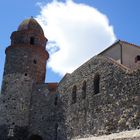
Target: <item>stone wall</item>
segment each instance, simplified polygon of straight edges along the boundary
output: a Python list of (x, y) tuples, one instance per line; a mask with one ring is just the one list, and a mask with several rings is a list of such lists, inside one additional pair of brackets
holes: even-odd
[(43, 83), (45, 81), (46, 67), (46, 56), (44, 55), (43, 54), (47, 53), (46, 52), (40, 48), (36, 48), (36, 46), (26, 45), (19, 45), (21, 46), (16, 45), (14, 46), (9, 46), (6, 50), (6, 60), (5, 64), (4, 75), (8, 74), (17, 73), (21, 73), (29, 76), (33, 79), (35, 83)]
[(0, 113), (1, 111), (0, 118), (0, 140), (23, 140), (27, 139), (30, 140), (30, 137), (34, 136), (38, 136), (42, 137), (43, 140), (66, 140), (66, 129), (64, 123), (63, 105), (60, 99), (60, 95), (55, 88), (56, 88), (55, 83), (43, 84), (34, 84), (33, 79), (32, 81), (28, 75), (25, 75), (27, 76), (20, 74), (8, 74), (4, 76), (2, 93), (0, 96)]
[(27, 138), (28, 134), (29, 115), (30, 109), (29, 111), (30, 105), (31, 94), (33, 82), (30, 78), (30, 77), (20, 74), (6, 74), (3, 79), (2, 92), (0, 96), (0, 139), (2, 140), (6, 140), (11, 137), (13, 137), (19, 140), (23, 140)]
[(47, 43), (47, 38), (45, 38), (44, 34), (37, 32), (36, 32), (32, 30), (23, 30), (21, 31), (16, 31), (11, 34), (11, 45), (15, 45), (19, 44), (17, 45), (21, 44), (19, 45), (23, 44), (30, 45), (30, 38), (33, 37), (34, 37), (34, 44), (40, 47), (43, 47), (45, 51), (46, 41)]
[(66, 140), (66, 136), (64, 124), (64, 118), (62, 108), (62, 104), (61, 102), (59, 93), (55, 90), (49, 87), (50, 84), (43, 84), (39, 85), (35, 85), (33, 89), (31, 101), (31, 106), (30, 111), (31, 109), (29, 129), (30, 131), (30, 135), (38, 135), (42, 137), (43, 139), (44, 140)]
[[(99, 56), (93, 58), (74, 71), (71, 75), (67, 75), (60, 83), (58, 89), (61, 94), (61, 99), (64, 105), (65, 114), (66, 118), (66, 122), (65, 123), (67, 127), (67, 139), (70, 139), (76, 136), (80, 136), (81, 137), (87, 134), (97, 135), (108, 134), (115, 132), (132, 129), (139, 128), (140, 124), (140, 101), (139, 103), (140, 97), (140, 71), (138, 70), (133, 72), (123, 66), (108, 58)], [(74, 85), (76, 88), (76, 100), (74, 104), (73, 100), (72, 94)], [(86, 80), (86, 97), (83, 98), (83, 84)], [(98, 74), (99, 80), (95, 82), (95, 78)], [(98, 87), (99, 86), (99, 93), (95, 93)], [(97, 85), (99, 81), (99, 85), (96, 86)]]
[(0, 113), (1, 111), (0, 118), (0, 139), (3, 140), (23, 140), (27, 139), (30, 140), (30, 137), (34, 136), (38, 136), (42, 137), (43, 140), (66, 140), (66, 128), (64, 124), (64, 120), (63, 107), (62, 103), (60, 99), (60, 95), (54, 87), (56, 87), (55, 84), (34, 84), (30, 77), (20, 74), (6, 74), (8, 75), (4, 76), (2, 93), (0, 96)]

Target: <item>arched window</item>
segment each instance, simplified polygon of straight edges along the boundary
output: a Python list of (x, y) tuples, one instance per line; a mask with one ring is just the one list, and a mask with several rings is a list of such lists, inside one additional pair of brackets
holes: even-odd
[(100, 92), (100, 78), (99, 74), (96, 74), (94, 78), (94, 93), (97, 94)]
[(35, 44), (35, 39), (36, 38), (32, 37), (30, 39), (30, 44), (33, 45)]
[(43, 140), (41, 136), (37, 135), (31, 135), (29, 139), (30, 140)]
[(87, 86), (86, 81), (84, 81), (82, 87), (82, 98), (85, 99), (86, 97), (86, 92)]
[(76, 97), (77, 87), (75, 86), (73, 86), (72, 93), (72, 104), (76, 103)]

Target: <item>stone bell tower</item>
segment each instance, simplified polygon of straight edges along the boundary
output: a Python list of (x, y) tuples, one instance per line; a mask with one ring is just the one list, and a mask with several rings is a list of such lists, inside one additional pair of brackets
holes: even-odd
[(47, 60), (49, 57), (49, 55), (45, 48), (47, 42), (47, 38), (45, 38), (44, 33), (41, 27), (35, 19), (31, 17), (32, 18), (26, 19), (19, 25), (18, 30), (12, 33), (11, 38), (11, 45), (6, 48), (6, 58), (3, 78), (2, 91), (0, 98), (0, 134), (0, 140), (7, 140), (11, 138), (13, 139), (14, 137), (18, 138), (18, 135), (20, 138), (20, 140), (22, 140), (22, 139), (19, 135), (21, 134), (25, 134), (25, 138), (22, 138), (26, 139), (26, 133), (29, 123), (31, 96), (33, 85), (44, 83), (45, 79), (46, 69), (46, 64)]
[(36, 83), (43, 83), (45, 79), (46, 67), (46, 61), (49, 57), (49, 55), (47, 51), (45, 49), (47, 40), (44, 35), (43, 31), (41, 27), (35, 19), (32, 18), (24, 20), (20, 25), (19, 24), (18, 30), (12, 33), (11, 38), (11, 46), (9, 46), (6, 50), (6, 61), (5, 66), (4, 75), (16, 73), (24, 74), (23, 75), (31, 77), (35, 84)]

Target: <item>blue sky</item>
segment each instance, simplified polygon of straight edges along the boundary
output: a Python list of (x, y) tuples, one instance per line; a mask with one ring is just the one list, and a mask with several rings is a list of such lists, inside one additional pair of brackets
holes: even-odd
[[(85, 5), (88, 5), (97, 9), (103, 14), (106, 15), (109, 21), (109, 25), (112, 25), (114, 30), (113, 30), (115, 35), (117, 39), (121, 39), (126, 41), (140, 45), (140, 17), (139, 15), (140, 11), (139, 4), (140, 6), (140, 1), (138, 0), (74, 0), (73, 2), (77, 4), (82, 3)], [(45, 5), (48, 3), (52, 3), (52, 1), (50, 0), (16, 0), (8, 1), (10, 0), (5, 0), (0, 2), (0, 17), (1, 21), (0, 28), (0, 57), (1, 55), (0, 64), (0, 84), (2, 80), (4, 62), (5, 60), (5, 52), (4, 54), (5, 49), (9, 44), (10, 46), (10, 36), (13, 31), (17, 30), (18, 25), (25, 19), (31, 16), (35, 17), (39, 15), (40, 15), (41, 8), (36, 4), (39, 2), (43, 4), (41, 5)], [(47, 73), (47, 80), (48, 82), (52, 82), (59, 81), (60, 80), (62, 76), (53, 72), (51, 68), (48, 68)], [(57, 2), (66, 2), (60, 0)], [(81, 16), (83, 15), (78, 15)]]

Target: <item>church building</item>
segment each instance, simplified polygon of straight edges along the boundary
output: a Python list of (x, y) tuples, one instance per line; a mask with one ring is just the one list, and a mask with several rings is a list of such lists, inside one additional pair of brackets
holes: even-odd
[(98, 135), (109, 134), (126, 130), (139, 129), (140, 127), (140, 47), (134, 44), (119, 40), (103, 51), (89, 60), (78, 68), (73, 73), (68, 73), (63, 77), (59, 83), (45, 83), (46, 67), (49, 58), (49, 54), (45, 47), (48, 40), (44, 35), (43, 29), (33, 17), (24, 20), (19, 26), (18, 29), (11, 34), (11, 44), (5, 49), (6, 57), (0, 99), (0, 140), (70, 140), (79, 137), (84, 137), (90, 135)]

